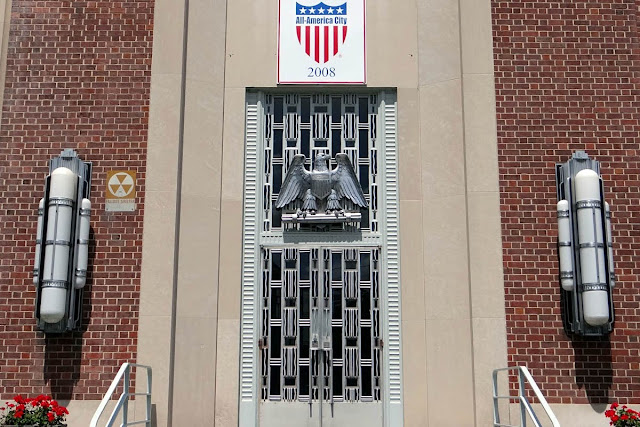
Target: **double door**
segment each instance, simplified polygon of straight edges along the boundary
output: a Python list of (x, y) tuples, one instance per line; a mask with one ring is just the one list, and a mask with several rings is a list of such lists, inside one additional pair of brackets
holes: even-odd
[(376, 247), (318, 247), (309, 248), (287, 247), (264, 247), (261, 251), (261, 311), (259, 333), (259, 426), (328, 426), (335, 427), (361, 425), (382, 426), (382, 375), (381, 270), (380, 249)]

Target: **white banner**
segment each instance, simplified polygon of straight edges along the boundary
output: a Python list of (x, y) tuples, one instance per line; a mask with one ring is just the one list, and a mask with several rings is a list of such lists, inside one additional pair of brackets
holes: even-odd
[(279, 8), (278, 45), (278, 83), (299, 84), (366, 84), (365, 7), (365, 0), (327, 0), (323, 1), (303, 0), (280, 0)]

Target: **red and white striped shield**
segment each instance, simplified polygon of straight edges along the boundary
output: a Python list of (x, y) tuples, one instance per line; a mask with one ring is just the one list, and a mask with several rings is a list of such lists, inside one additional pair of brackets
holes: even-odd
[(315, 5), (309, 6), (304, 6), (297, 3), (296, 14), (296, 30), (299, 43), (305, 49), (305, 53), (317, 63), (322, 64), (326, 63), (332, 58), (338, 54), (346, 39), (348, 26), (345, 18), (346, 12), (346, 2), (341, 6), (328, 6), (321, 2)]

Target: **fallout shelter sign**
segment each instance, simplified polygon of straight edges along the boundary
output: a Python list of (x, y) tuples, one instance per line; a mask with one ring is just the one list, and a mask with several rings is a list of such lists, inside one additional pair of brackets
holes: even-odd
[(112, 212), (131, 212), (136, 210), (136, 173), (132, 170), (112, 170), (107, 172), (107, 181), (105, 203), (105, 210)]
[(319, 2), (312, 0), (280, 0), (279, 10), (278, 45), (278, 83), (291, 84), (366, 84), (365, 13), (364, 0), (334, 1), (327, 0)]

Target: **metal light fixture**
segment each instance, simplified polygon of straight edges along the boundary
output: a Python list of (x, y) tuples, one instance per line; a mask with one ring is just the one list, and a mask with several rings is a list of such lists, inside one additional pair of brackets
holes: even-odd
[(556, 165), (556, 175), (558, 231), (558, 240), (563, 324), (567, 333), (588, 336), (601, 336), (613, 331), (614, 315), (612, 299), (612, 291), (615, 286), (615, 282), (609, 205), (604, 200), (604, 189), (598, 162), (589, 158), (584, 151), (576, 151), (568, 162)]
[(75, 151), (67, 149), (62, 152), (60, 156), (51, 160), (49, 166), (50, 175), (45, 179), (45, 196), (39, 202), (36, 248), (33, 281), (36, 288), (36, 307), (35, 311), (38, 328), (43, 331), (57, 333), (79, 329), (81, 325), (83, 289), (86, 283), (91, 203), (88, 198), (90, 189), (91, 163), (86, 163), (79, 159)]

